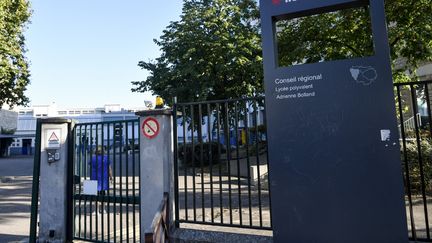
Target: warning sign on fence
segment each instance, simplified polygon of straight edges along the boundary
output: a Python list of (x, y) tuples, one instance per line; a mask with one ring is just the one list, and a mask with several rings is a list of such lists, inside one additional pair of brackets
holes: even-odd
[(143, 123), (142, 122), (141, 130), (143, 135), (148, 138), (151, 139), (157, 136), (159, 132), (159, 124), (157, 120), (154, 118), (150, 117), (146, 119), (145, 119)]
[(50, 130), (46, 130), (47, 144), (46, 148), (60, 148), (60, 135), (61, 137), (60, 131), (62, 130), (58, 129), (48, 129)]

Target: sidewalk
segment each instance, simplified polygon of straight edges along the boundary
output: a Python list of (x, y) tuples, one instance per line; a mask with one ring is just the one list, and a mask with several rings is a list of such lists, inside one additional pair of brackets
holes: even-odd
[(18, 158), (0, 158), (0, 242), (28, 242), (30, 219), (31, 196), (32, 180), (32, 171), (33, 157), (20, 157)]

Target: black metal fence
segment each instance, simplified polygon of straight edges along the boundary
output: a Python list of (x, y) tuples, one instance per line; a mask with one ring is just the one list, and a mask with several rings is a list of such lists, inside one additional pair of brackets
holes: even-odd
[(175, 179), (176, 223), (193, 223), (263, 229), (271, 229), (270, 204), (270, 193), (268, 183), (268, 170), (267, 147), (264, 105), (264, 98), (254, 98), (196, 103), (174, 104), (175, 169)]
[[(74, 198), (74, 239), (97, 242), (140, 242), (140, 236), (139, 230), (140, 220), (139, 159), (139, 120), (127, 120), (126, 121), (104, 122), (76, 124), (74, 131), (74, 169), (75, 175)], [(94, 182), (98, 192), (83, 191), (88, 189), (84, 184)]]
[(404, 172), (405, 198), (409, 235), (411, 239), (418, 240), (431, 241), (430, 223), (432, 206), (432, 120), (431, 112), (432, 94), (432, 81), (418, 82), (395, 84), (396, 100), (399, 124), (399, 128), (402, 160), (402, 164)]

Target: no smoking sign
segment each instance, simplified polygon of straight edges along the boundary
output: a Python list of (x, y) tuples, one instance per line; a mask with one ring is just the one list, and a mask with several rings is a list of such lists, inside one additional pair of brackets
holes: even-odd
[(159, 131), (160, 130), (158, 121), (154, 118), (150, 117), (150, 118), (145, 119), (143, 123), (142, 122), (141, 130), (144, 136), (150, 139), (154, 138), (158, 135)]

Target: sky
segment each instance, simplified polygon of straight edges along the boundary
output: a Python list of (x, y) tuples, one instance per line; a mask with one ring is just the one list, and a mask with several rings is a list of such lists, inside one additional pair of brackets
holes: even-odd
[(168, 0), (164, 1), (144, 0), (30, 0), (33, 12), (32, 18), (25, 33), (27, 51), (26, 55), (30, 63), (31, 82), (25, 94), (31, 99), (30, 105), (50, 104), (54, 102), (60, 107), (100, 107), (106, 104), (121, 104), (128, 107), (144, 107), (144, 100), (154, 101), (150, 93), (131, 93), (131, 81), (144, 80), (149, 73), (136, 66), (140, 60), (147, 61), (157, 58), (160, 54), (159, 48), (152, 40), (161, 36), (162, 32), (171, 21), (179, 20), (182, 6), (182, 0)]

